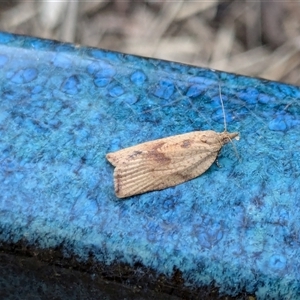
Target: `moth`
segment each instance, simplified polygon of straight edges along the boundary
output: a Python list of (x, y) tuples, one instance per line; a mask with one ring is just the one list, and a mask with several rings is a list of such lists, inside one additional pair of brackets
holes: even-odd
[(177, 185), (197, 177), (205, 172), (215, 161), (221, 148), (231, 140), (240, 138), (237, 132), (231, 133), (227, 132), (225, 118), (223, 103), (222, 103), (224, 122), (224, 131), (220, 133), (211, 130), (203, 131), (198, 131), (172, 136), (143, 143), (114, 152), (106, 155), (107, 160), (115, 167), (114, 174), (114, 187), (117, 198), (124, 198), (143, 193), (156, 190), (160, 190)]

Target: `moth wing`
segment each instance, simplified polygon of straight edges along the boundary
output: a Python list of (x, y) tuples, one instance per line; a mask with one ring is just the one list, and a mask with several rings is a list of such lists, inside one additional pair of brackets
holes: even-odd
[[(193, 135), (191, 140), (188, 138), (190, 134), (177, 136), (144, 143), (112, 153), (107, 154), (107, 159), (116, 167), (114, 173), (114, 182), (116, 194), (119, 198), (123, 198), (142, 193), (154, 190), (159, 190), (182, 183), (198, 176), (206, 171), (215, 160), (222, 145), (217, 144), (217, 146), (212, 148), (207, 146), (207, 144), (199, 142)], [(182, 136), (186, 138), (182, 140)]]
[[(148, 154), (151, 150), (155, 152), (158, 149), (166, 155), (169, 151), (171, 155), (183, 156), (187, 156), (191, 155), (200, 148), (200, 149), (204, 148), (208, 149), (209, 148), (214, 152), (219, 151), (222, 146), (218, 141), (219, 134), (213, 131), (209, 130), (207, 131), (197, 131), (179, 135), (169, 137), (143, 143), (113, 152), (106, 155), (106, 157), (113, 166), (116, 166), (121, 163), (133, 160), (139, 155), (143, 156)], [(214, 138), (215, 142), (215, 146), (213, 147), (206, 145), (202, 140), (202, 138), (204, 142), (208, 135)], [(200, 142), (200, 147), (199, 146), (199, 140)]]

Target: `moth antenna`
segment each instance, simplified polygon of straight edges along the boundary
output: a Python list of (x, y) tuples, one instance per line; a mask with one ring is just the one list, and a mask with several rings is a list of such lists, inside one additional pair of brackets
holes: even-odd
[[(224, 122), (224, 132), (227, 132), (227, 128), (226, 117), (225, 112), (224, 105), (221, 93), (221, 86), (219, 83), (219, 95), (222, 109)], [(231, 143), (234, 150), (235, 154), (239, 161), (241, 161), (241, 158), (237, 150), (235, 145), (230, 137), (229, 138)], [(236, 137), (237, 141), (239, 139), (239, 135), (237, 139)]]
[[(229, 138), (230, 142), (232, 146), (236, 156), (239, 162), (241, 162), (241, 158), (236, 148), (236, 147), (231, 138)], [(239, 140), (239, 135), (238, 138), (234, 138), (238, 140)]]
[(222, 109), (224, 122), (224, 131), (227, 132), (227, 128), (226, 119), (225, 111), (222, 97), (221, 92), (221, 86), (219, 83), (219, 95)]

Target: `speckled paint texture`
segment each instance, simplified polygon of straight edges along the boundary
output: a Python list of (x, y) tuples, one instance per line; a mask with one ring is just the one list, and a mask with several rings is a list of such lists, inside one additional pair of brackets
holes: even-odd
[[(256, 295), (258, 299), (295, 299), (300, 297), (300, 111), (299, 103), (300, 89), (293, 86), (174, 63), (26, 37), (0, 33), (0, 40), (0, 180), (1, 184), (0, 207), (0, 242), (15, 243), (23, 239), (30, 245), (47, 249), (62, 247), (66, 257), (74, 254), (82, 263), (92, 254), (95, 259), (106, 264), (117, 261), (132, 265), (136, 262), (170, 276), (175, 268), (181, 271), (186, 284), (199, 287), (214, 283), (224, 294), (235, 295), (243, 291)], [(220, 132), (224, 130), (223, 117), (219, 96), (220, 84), (229, 132), (240, 132), (240, 140), (223, 147), (218, 159), (220, 166), (214, 165), (198, 178), (174, 187), (121, 200), (115, 197), (113, 185), (113, 168), (105, 158), (106, 153), (154, 139), (193, 131), (210, 129)]]

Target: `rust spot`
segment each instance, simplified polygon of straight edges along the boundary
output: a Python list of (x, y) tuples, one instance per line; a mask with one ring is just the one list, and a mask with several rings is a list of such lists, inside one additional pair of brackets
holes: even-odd
[(164, 153), (160, 152), (159, 153), (159, 149), (165, 144), (165, 142), (161, 142), (154, 146), (149, 152), (149, 157), (156, 161), (156, 162), (164, 164), (170, 163), (171, 159), (166, 156), (165, 155)]
[(143, 153), (142, 151), (134, 151), (130, 156), (129, 154), (129, 158), (134, 158), (139, 155)]
[(190, 147), (192, 143), (191, 144), (191, 140), (187, 139), (189, 140), (184, 140), (180, 146), (183, 148), (189, 148)]

